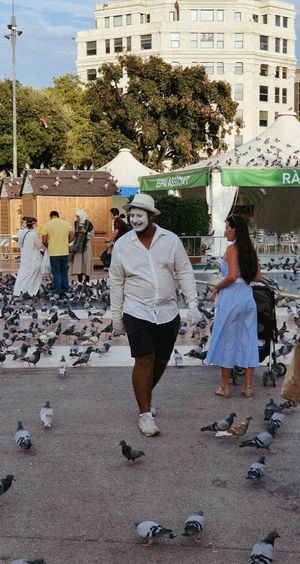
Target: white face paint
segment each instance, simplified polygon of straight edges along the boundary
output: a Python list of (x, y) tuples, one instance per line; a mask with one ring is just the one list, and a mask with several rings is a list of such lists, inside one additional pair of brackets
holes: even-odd
[(148, 226), (148, 215), (146, 211), (138, 208), (131, 208), (129, 214), (129, 219), (133, 229), (137, 232), (141, 232), (145, 230)]

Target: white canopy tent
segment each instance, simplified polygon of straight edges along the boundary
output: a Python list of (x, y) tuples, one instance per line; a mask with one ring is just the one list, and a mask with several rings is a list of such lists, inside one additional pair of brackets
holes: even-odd
[(134, 195), (139, 190), (140, 184), (140, 176), (147, 176), (152, 174), (156, 174), (156, 172), (139, 162), (131, 153), (130, 149), (122, 148), (119, 152), (116, 157), (100, 168), (98, 169), (110, 173), (114, 178), (119, 190), (121, 196), (127, 196)]

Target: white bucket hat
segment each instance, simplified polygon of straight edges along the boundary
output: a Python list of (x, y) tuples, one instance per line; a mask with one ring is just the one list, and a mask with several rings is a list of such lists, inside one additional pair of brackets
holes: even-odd
[(131, 202), (128, 203), (122, 206), (126, 210), (130, 210), (132, 207), (137, 208), (143, 209), (152, 213), (155, 215), (160, 215), (161, 212), (157, 209), (155, 208), (155, 204), (154, 200), (150, 195), (144, 194), (136, 194)]

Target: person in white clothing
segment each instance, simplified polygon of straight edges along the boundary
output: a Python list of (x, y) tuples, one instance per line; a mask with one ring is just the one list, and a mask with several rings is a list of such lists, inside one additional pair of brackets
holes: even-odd
[(128, 337), (131, 353), (135, 360), (132, 376), (133, 387), (140, 412), (139, 427), (143, 435), (150, 436), (159, 434), (151, 409), (152, 390), (159, 381), (166, 367), (174, 346), (178, 332), (180, 321), (176, 295), (176, 280), (180, 285), (187, 303), (192, 325), (200, 320), (198, 305), (196, 284), (191, 264), (180, 240), (175, 234), (155, 224), (153, 218), (161, 213), (155, 206), (153, 198), (145, 194), (137, 194), (132, 201), (123, 207), (129, 211), (129, 217), (132, 230), (120, 238), (114, 245), (109, 277), (110, 282), (111, 309), (114, 334), (119, 334), (125, 329)]
[(37, 220), (34, 218), (27, 218), (26, 223), (26, 229), (21, 229), (18, 233), (18, 240), (21, 250), (21, 259), (19, 271), (18, 271), (13, 292), (14, 297), (25, 293), (34, 296), (38, 293), (42, 280), (42, 274), (41, 269), (42, 257), (40, 250), (42, 244), (39, 238), (36, 230)]

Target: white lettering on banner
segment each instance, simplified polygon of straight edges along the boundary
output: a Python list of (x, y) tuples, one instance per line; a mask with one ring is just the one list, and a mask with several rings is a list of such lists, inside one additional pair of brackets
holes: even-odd
[(282, 178), (283, 184), (300, 184), (300, 178), (297, 172), (295, 171), (291, 172), (287, 172), (283, 173)]
[(162, 188), (162, 187), (166, 188), (166, 189), (179, 187), (188, 185), (190, 175), (182, 177), (183, 176), (175, 176), (158, 179), (156, 183), (156, 188)]

